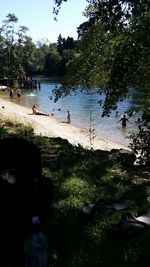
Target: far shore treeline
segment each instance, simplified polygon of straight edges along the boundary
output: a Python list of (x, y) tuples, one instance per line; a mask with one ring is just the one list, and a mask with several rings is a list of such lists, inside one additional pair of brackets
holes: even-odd
[(35, 43), (33, 42), (31, 37), (27, 35), (28, 28), (24, 26), (19, 26), (18, 18), (13, 14), (8, 14), (0, 26), (0, 76), (1, 84), (4, 78), (3, 84), (7, 82), (16, 79), (23, 78), (26, 76), (31, 76), (36, 74), (57, 75), (64, 75), (66, 72), (66, 67), (67, 63), (71, 60), (74, 54), (74, 49), (77, 41), (76, 41), (71, 37), (68, 36), (66, 39), (61, 36), (61, 34), (58, 36), (57, 43), (51, 43), (46, 39), (40, 40)]

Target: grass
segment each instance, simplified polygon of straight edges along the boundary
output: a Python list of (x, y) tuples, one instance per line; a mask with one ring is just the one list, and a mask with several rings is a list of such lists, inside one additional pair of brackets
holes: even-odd
[(49, 248), (49, 267), (108, 267), (137, 266), (148, 267), (150, 263), (149, 257), (150, 237), (150, 226), (146, 229), (136, 238), (129, 240), (124, 240), (110, 236), (108, 230), (111, 224), (119, 221), (122, 215), (126, 213), (127, 211), (114, 212), (106, 216), (88, 216), (82, 213), (81, 208), (85, 202), (92, 202), (101, 198), (107, 200), (117, 200), (121, 198), (129, 200), (129, 207), (128, 212), (131, 212), (134, 216), (144, 214), (149, 208), (148, 200), (150, 199), (150, 189), (149, 170), (146, 171), (127, 163), (129, 161), (121, 157), (117, 151), (108, 152), (99, 150), (95, 151), (86, 150), (81, 147), (75, 147), (68, 143), (68, 141), (60, 138), (51, 138), (35, 136), (31, 128), (13, 124), (7, 122), (0, 125), (0, 138), (12, 135), (16, 135), (28, 139), (36, 144), (41, 151), (42, 158), (43, 174), (52, 178), (55, 190), (54, 204), (55, 208), (49, 215), (45, 223), (43, 230), (48, 238)]

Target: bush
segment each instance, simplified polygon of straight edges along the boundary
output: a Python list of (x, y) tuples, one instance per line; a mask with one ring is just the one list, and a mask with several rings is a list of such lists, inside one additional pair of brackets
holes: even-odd
[(132, 143), (130, 143), (130, 145), (133, 151), (137, 156), (137, 163), (141, 165), (149, 166), (150, 162), (150, 126), (148, 122), (141, 122), (143, 123), (139, 125), (139, 132), (135, 134), (131, 134), (130, 138), (132, 139)]

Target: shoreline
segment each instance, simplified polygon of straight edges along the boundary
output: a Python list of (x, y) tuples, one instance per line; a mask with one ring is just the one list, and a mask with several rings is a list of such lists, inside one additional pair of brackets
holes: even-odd
[[(90, 141), (89, 132), (83, 129), (74, 126), (70, 124), (59, 121), (54, 117), (52, 116), (32, 115), (32, 112), (30, 108), (19, 105), (10, 101), (4, 99), (0, 96), (0, 114), (2, 122), (7, 120), (31, 126), (33, 129), (35, 134), (38, 135), (50, 137), (59, 137), (68, 140), (71, 144), (76, 146), (80, 145), (87, 149), (91, 149)], [(97, 149), (109, 151), (113, 149), (125, 149), (130, 151), (129, 147), (111, 141), (94, 135), (92, 142), (92, 149), (96, 150)]]

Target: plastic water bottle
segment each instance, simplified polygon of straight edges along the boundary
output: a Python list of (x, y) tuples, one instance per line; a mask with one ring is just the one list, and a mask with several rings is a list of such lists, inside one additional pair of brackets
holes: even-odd
[(48, 265), (48, 251), (47, 253), (48, 248), (48, 244), (47, 239), (44, 234), (40, 231), (40, 224), (39, 217), (37, 216), (33, 216), (32, 219), (32, 232), (30, 236), (25, 239), (24, 244), (24, 251), (25, 263), (25, 267), (47, 267)]

